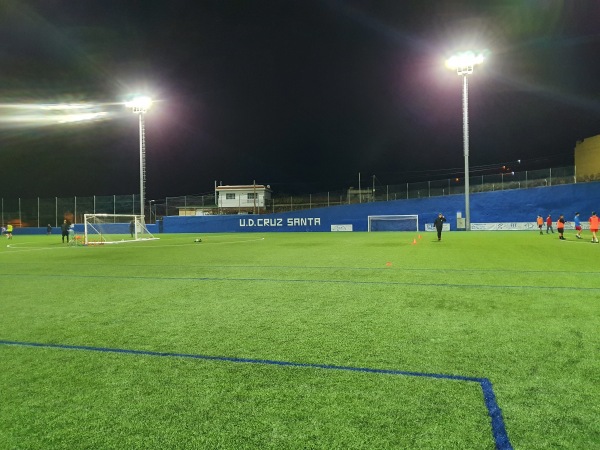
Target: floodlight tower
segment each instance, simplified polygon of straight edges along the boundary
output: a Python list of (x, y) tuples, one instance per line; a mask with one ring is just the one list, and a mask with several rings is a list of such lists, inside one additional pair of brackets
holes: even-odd
[(126, 107), (131, 108), (134, 114), (138, 114), (139, 118), (139, 134), (140, 156), (140, 215), (145, 218), (144, 209), (145, 185), (146, 166), (145, 168), (145, 128), (144, 115), (152, 105), (152, 101), (149, 97), (141, 96), (134, 98), (130, 101), (126, 103)]
[(462, 102), (463, 114), (463, 141), (464, 155), (465, 177), (465, 220), (466, 230), (470, 231), (470, 210), (469, 197), (470, 191), (469, 174), (469, 144), (468, 121), (468, 75), (472, 74), (474, 70), (474, 66), (482, 63), (484, 58), (481, 53), (477, 54), (471, 51), (458, 53), (447, 60), (446, 65), (449, 69), (456, 70), (457, 74), (463, 77)]

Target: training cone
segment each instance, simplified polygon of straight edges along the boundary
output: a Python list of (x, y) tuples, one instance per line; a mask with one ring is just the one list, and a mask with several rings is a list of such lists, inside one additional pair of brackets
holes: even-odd
[(421, 235), (419, 234), (418, 238), (421, 239), (422, 239)]
[(417, 243), (416, 239), (413, 239), (413, 245), (417, 244)]

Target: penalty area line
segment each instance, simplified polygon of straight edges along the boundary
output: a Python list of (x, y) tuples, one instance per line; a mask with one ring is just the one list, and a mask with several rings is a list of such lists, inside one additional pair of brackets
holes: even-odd
[(183, 358), (234, 363), (253, 364), (343, 371), (359, 372), (400, 376), (407, 376), (440, 379), (477, 383), (481, 387), (484, 398), (484, 403), (490, 417), (493, 436), (497, 450), (512, 450), (513, 448), (508, 437), (501, 409), (498, 405), (491, 381), (489, 379), (456, 375), (414, 372), (397, 370), (310, 363), (305, 363), (273, 360), (192, 354), (168, 352), (84, 346), (0, 340), (0, 345), (12, 346), (46, 348), (56, 349), (125, 354), (158, 357)]

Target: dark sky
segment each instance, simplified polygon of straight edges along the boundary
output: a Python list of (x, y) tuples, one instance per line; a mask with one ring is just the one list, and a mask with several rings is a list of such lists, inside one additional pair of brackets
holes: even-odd
[[(372, 0), (339, 1), (327, 0), (164, 0), (2, 0), (0, 8), (0, 194), (1, 198), (130, 194), (139, 192), (139, 140), (137, 117), (119, 104), (133, 93), (145, 93), (157, 100), (146, 116), (147, 198), (212, 192), (215, 180), (228, 184), (269, 183), (276, 193), (314, 193), (357, 186), (358, 175), (385, 185), (459, 175), (463, 167), (461, 78), (443, 66), (446, 58), (459, 49), (487, 50), (489, 57), (469, 78), (470, 160), (472, 170), (522, 159), (520, 170), (572, 165), (575, 141), (600, 133), (600, 2), (593, 0), (446, 1)], [(92, 122), (56, 124), (58, 112), (34, 105), (85, 102), (104, 115)]]

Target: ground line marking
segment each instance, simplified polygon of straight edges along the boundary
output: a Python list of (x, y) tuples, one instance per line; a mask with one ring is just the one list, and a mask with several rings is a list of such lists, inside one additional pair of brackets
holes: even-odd
[(486, 408), (491, 419), (492, 432), (497, 450), (512, 450), (513, 448), (509, 440), (502, 415), (502, 411), (497, 403), (495, 394), (490, 380), (486, 378), (481, 378), (456, 375), (426, 373), (396, 370), (309, 363), (304, 363), (263, 359), (243, 358), (167, 352), (111, 348), (60, 344), (54, 344), (0, 340), (1, 345), (87, 351), (139, 355), (159, 357), (185, 358), (236, 363), (256, 364), (344, 371), (362, 372), (380, 374), (452, 380), (478, 383), (482, 390)]

